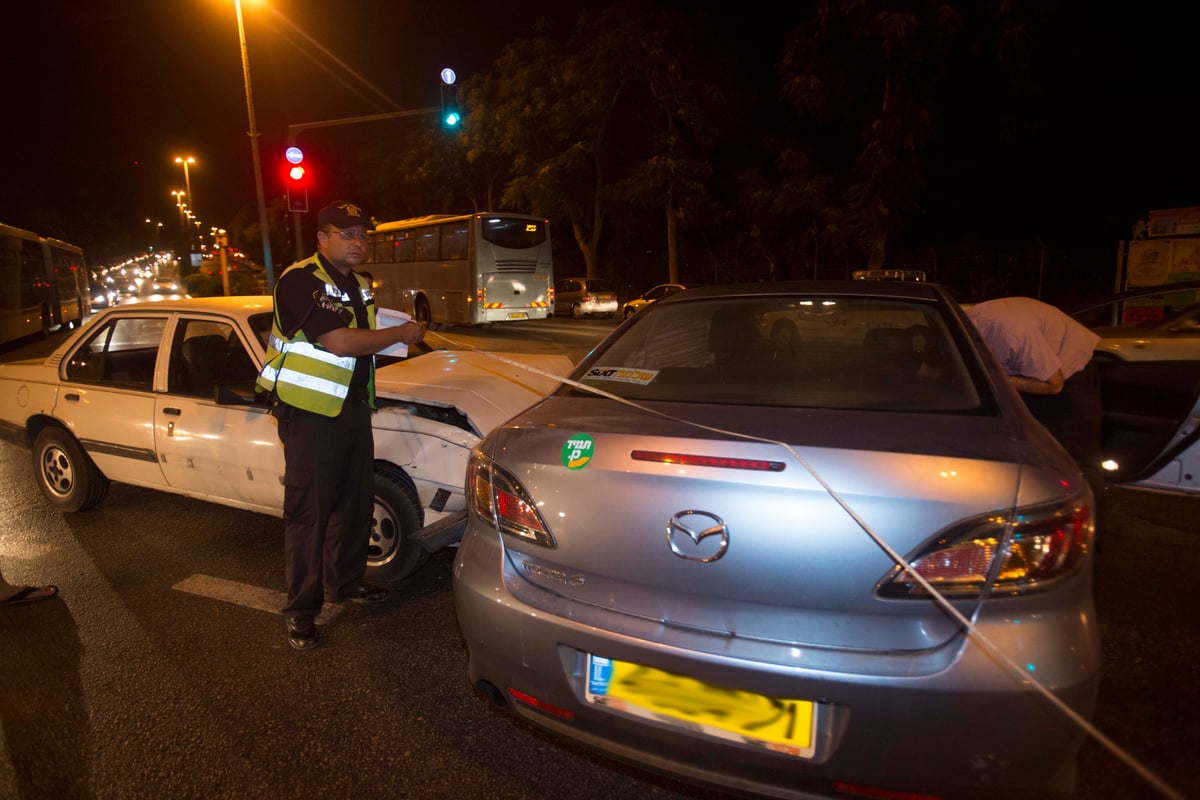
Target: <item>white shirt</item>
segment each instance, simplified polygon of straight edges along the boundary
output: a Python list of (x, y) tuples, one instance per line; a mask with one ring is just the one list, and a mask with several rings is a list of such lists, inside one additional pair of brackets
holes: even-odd
[(1053, 306), (1029, 297), (1007, 297), (976, 304), (965, 309), (989, 349), (1008, 375), (1018, 375), (1047, 382), (1060, 369), (1064, 381), (1084, 368), (1092, 357), (1094, 349), (1101, 337)]

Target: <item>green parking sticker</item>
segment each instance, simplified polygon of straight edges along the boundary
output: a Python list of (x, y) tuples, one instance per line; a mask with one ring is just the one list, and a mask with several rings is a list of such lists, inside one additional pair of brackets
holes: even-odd
[(564, 466), (573, 470), (581, 469), (589, 463), (594, 453), (594, 441), (590, 435), (579, 433), (570, 438), (563, 447), (561, 455)]

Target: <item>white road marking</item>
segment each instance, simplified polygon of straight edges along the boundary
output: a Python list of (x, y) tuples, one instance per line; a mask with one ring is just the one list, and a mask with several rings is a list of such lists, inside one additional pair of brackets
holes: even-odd
[[(287, 600), (285, 592), (273, 591), (260, 587), (204, 575), (192, 575), (171, 587), (177, 590), (258, 610), (273, 614), (279, 614)], [(330, 621), (340, 613), (342, 609), (339, 605), (326, 603), (316, 619), (317, 624)]]

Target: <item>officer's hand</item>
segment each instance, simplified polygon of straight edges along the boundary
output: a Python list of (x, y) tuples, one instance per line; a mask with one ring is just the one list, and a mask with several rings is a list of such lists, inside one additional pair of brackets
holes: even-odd
[(425, 335), (426, 329), (424, 324), (416, 320), (412, 320), (395, 328), (400, 336), (398, 342), (410, 345), (415, 344), (422, 341)]

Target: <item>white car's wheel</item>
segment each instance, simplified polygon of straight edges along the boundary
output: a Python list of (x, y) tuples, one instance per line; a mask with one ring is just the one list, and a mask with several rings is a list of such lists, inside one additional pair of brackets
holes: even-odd
[(379, 584), (403, 580), (417, 571), (428, 559), (429, 553), (410, 538), (423, 526), (419, 499), (415, 490), (400, 470), (390, 465), (376, 462), (374, 511), (369, 544), (366, 578), (368, 582)]
[(584, 317), (581, 305), (577, 303), (572, 305), (571, 310), (571, 316), (575, 319), (580, 319)]
[(32, 452), (36, 479), (43, 494), (54, 505), (66, 513), (88, 509), (100, 503), (108, 495), (109, 481), (97, 467), (70, 433), (56, 426), (50, 426), (41, 431), (36, 438)]

